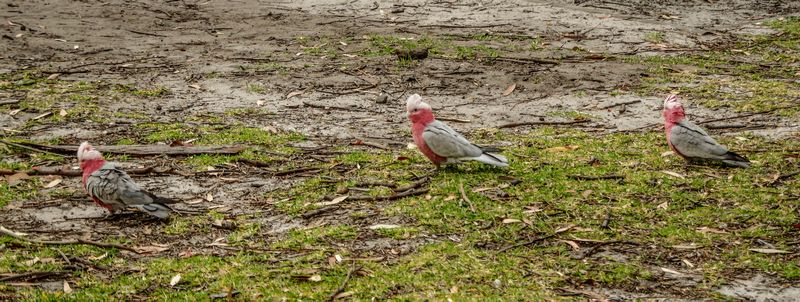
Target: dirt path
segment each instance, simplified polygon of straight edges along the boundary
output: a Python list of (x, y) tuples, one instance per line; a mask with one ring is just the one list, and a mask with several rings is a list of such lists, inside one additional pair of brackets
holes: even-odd
[[(638, 56), (702, 53), (730, 41), (735, 35), (773, 33), (757, 21), (800, 12), (800, 1), (573, 1), (431, 1), (308, 1), (16, 1), (1, 4), (0, 73), (34, 70), (72, 82), (87, 81), (106, 91), (134, 90), (128, 95), (102, 94), (95, 98), (97, 110), (116, 114), (111, 122), (89, 122), (73, 119), (63, 123), (24, 129), (21, 135), (31, 139), (77, 143), (84, 140), (111, 144), (127, 136), (135, 122), (209, 124), (207, 117), (224, 116), (221, 125), (239, 124), (283, 132), (299, 132), (309, 138), (302, 147), (349, 144), (357, 138), (397, 148), (409, 142), (403, 103), (408, 94), (419, 93), (431, 103), (438, 115), (462, 131), (491, 128), (513, 123), (542, 122), (572, 123), (588, 132), (609, 132), (659, 127), (662, 95), (637, 95), (635, 88), (646, 74), (646, 67), (629, 59)], [(142, 180), (144, 186), (185, 200), (212, 193), (220, 206), (241, 214), (262, 211), (265, 201), (252, 196), (290, 188), (300, 180), (294, 177), (267, 179), (242, 173), (234, 182), (207, 175), (191, 177), (171, 176)], [(102, 210), (81, 201), (77, 192), (69, 204), (31, 209), (15, 202), (11, 208), (25, 215), (0, 215), (0, 220), (7, 225), (70, 234), (100, 229), (109, 234), (137, 237), (139, 221), (122, 224), (80, 219), (102, 215)], [(754, 117), (751, 121), (771, 125), (761, 134), (782, 137), (800, 129), (795, 118), (767, 115)], [(401, 250), (400, 255), (435, 239), (384, 241), (366, 238), (356, 250)], [(260, 222), (269, 227), (267, 234), (280, 234), (304, 225), (305, 220), (269, 208), (270, 218)], [(390, 50), (405, 45), (432, 48), (429, 58), (418, 61), (400, 61)], [(217, 230), (205, 234), (193, 233), (175, 243), (178, 250), (213, 241), (221, 235)], [(690, 108), (696, 120), (737, 115), (729, 108), (708, 109), (693, 103)], [(12, 117), (0, 117), (3, 128), (17, 129), (41, 114), (25, 110)], [(138, 161), (138, 166), (175, 165), (170, 160), (149, 158)], [(23, 99), (28, 91), (2, 91), (2, 99)], [(59, 101), (63, 109), (82, 108), (82, 100)], [(77, 178), (64, 183), (78, 187)], [(166, 185), (180, 179), (181, 187)]]

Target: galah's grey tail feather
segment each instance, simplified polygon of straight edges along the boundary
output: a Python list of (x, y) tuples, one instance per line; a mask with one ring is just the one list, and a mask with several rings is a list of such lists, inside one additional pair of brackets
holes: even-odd
[(508, 162), (507, 158), (499, 154), (497, 154), (486, 152), (481, 155), (481, 156), (470, 159), (484, 163), (500, 167), (508, 167)]
[(744, 168), (748, 168), (750, 165), (750, 161), (747, 159), (733, 152), (729, 151), (724, 156), (726, 157), (722, 161), (727, 164), (737, 166)]
[(133, 207), (137, 208), (142, 211), (151, 215), (157, 217), (161, 219), (167, 219), (173, 210), (167, 206), (163, 204), (154, 202), (154, 203), (147, 204), (133, 205)]

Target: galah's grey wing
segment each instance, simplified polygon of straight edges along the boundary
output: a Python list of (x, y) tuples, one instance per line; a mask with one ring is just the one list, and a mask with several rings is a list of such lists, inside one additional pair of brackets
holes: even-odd
[(98, 199), (104, 203), (112, 206), (116, 210), (121, 210), (127, 206), (120, 197), (121, 191), (119, 187), (119, 182), (124, 182), (124, 178), (129, 178), (125, 173), (119, 170), (111, 163), (107, 163), (96, 171), (91, 174), (87, 179), (86, 188), (90, 195)]
[(434, 121), (427, 125), (422, 135), (427, 146), (436, 154), (442, 157), (455, 159), (464, 158), (473, 158), (481, 156), (483, 152), (479, 147), (471, 143), (460, 134), (442, 122)]
[(141, 189), (130, 177), (127, 173), (116, 168), (113, 164), (108, 163), (99, 170), (91, 174), (87, 182), (87, 187), (91, 194), (107, 204), (109, 204), (116, 210), (121, 210), (127, 207), (136, 207), (149, 214), (161, 218), (167, 218), (172, 210), (168, 207), (160, 203), (162, 199)]
[(714, 159), (723, 159), (728, 151), (728, 149), (718, 143), (711, 137), (700, 127), (688, 121), (684, 120), (679, 123), (675, 124), (671, 130), (670, 135), (670, 141), (675, 149), (684, 156), (691, 158)]

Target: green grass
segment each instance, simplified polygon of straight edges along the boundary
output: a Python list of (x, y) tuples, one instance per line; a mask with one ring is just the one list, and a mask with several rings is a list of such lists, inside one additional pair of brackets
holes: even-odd
[[(209, 294), (237, 290), (243, 299), (266, 297), (312, 300), (324, 299), (339, 286), (350, 266), (348, 260), (331, 265), (333, 255), (347, 258), (368, 258), (385, 254), (347, 248), (353, 243), (372, 240), (413, 241), (439, 234), (439, 239), (407, 251), (389, 261), (360, 261), (364, 274), (353, 277), (347, 288), (358, 299), (467, 299), (478, 296), (493, 299), (557, 298), (552, 289), (580, 282), (621, 289), (638, 286), (644, 280), (658, 283), (661, 266), (680, 271), (688, 271), (665, 256), (677, 252), (673, 246), (694, 244), (700, 248), (683, 255), (696, 264), (707, 285), (693, 289), (695, 297), (712, 297), (710, 288), (725, 281), (731, 273), (757, 272), (791, 280), (800, 278), (798, 267), (787, 255), (767, 255), (750, 252), (759, 238), (781, 249), (791, 250), (792, 224), (797, 223), (796, 194), (789, 189), (798, 184), (796, 177), (779, 186), (758, 185), (769, 181), (769, 175), (784, 168), (787, 153), (779, 150), (800, 148), (798, 141), (770, 141), (756, 137), (743, 141), (721, 136), (720, 141), (735, 150), (771, 148), (772, 152), (744, 153), (758, 164), (747, 170), (712, 167), (692, 167), (686, 172), (682, 161), (674, 156), (661, 157), (666, 148), (661, 133), (596, 135), (544, 127), (522, 136), (510, 136), (502, 132), (484, 131), (471, 134), (477, 142), (507, 140), (513, 142), (505, 153), (513, 162), (507, 171), (470, 163), (442, 170), (431, 179), (429, 194), (387, 202), (344, 201), (348, 208), (362, 209), (343, 219), (331, 220), (323, 226), (301, 226), (281, 235), (265, 235), (269, 227), (258, 220), (261, 214), (241, 216), (238, 229), (223, 234), (227, 245), (261, 247), (301, 254), (282, 261), (283, 254), (236, 252), (224, 257), (207, 255), (184, 258), (142, 258), (129, 263), (126, 256), (115, 253), (102, 261), (107, 265), (121, 268), (135, 266), (143, 270), (102, 280), (87, 272), (74, 276), (76, 293), (69, 295), (26, 289), (15, 289), (25, 300), (84, 299), (113, 294), (121, 300), (146, 288), (154, 288), (145, 295), (155, 299), (206, 299)], [(355, 151), (336, 157), (333, 161), (348, 166), (361, 166), (339, 186), (326, 180), (342, 178), (335, 168), (296, 184), (291, 190), (272, 191), (265, 198), (277, 200), (277, 209), (294, 216), (312, 209), (323, 195), (336, 195), (336, 191), (365, 179), (406, 184), (431, 165), (414, 150), (400, 150), (393, 152)], [(174, 218), (163, 230), (165, 238), (190, 236), (211, 231), (210, 222), (223, 216), (216, 214)], [(234, 128), (201, 137), (207, 143), (233, 142), (268, 143), (283, 139), (251, 128)], [(601, 254), (577, 260), (571, 247), (558, 240), (630, 240), (638, 245), (610, 245), (610, 254)], [(27, 248), (16, 247), (6, 253), (0, 267), (3, 271), (56, 270), (63, 264), (57, 261), (30, 267), (19, 266), (20, 261), (33, 259)], [(370, 217), (362, 212), (374, 207), (381, 207), (383, 216), (401, 218), (402, 228), (367, 230), (372, 223), (353, 223)], [(575, 226), (571, 231), (535, 244), (498, 253), (500, 248), (553, 232), (569, 224)], [(625, 180), (579, 181), (569, 175), (600, 175), (621, 174)], [(38, 258), (57, 258), (50, 247), (37, 248)], [(384, 195), (393, 193), (383, 187), (359, 194)], [(182, 274), (181, 283), (172, 289), (167, 283), (176, 274)], [(471, 203), (461, 200), (459, 187), (463, 184)], [(607, 212), (612, 214), (608, 230), (601, 227)], [(660, 171), (673, 171), (687, 176), (681, 180)], [(594, 244), (576, 241), (584, 253)], [(579, 147), (568, 151), (551, 148), (570, 145)], [(508, 217), (524, 222), (502, 223)], [(703, 232), (709, 227), (725, 233)], [(306, 279), (318, 274), (321, 282)], [(520, 181), (510, 184), (505, 175)], [(92, 249), (90, 254), (97, 256), (102, 250)], [(395, 161), (398, 156), (410, 157), (405, 161)]]
[[(771, 35), (741, 36), (740, 39), (716, 50), (695, 54), (636, 56), (625, 58), (627, 62), (644, 65), (649, 76), (643, 78), (637, 92), (644, 95), (663, 94), (675, 91), (688, 96), (694, 101), (711, 108), (731, 108), (737, 111), (745, 111), (749, 112), (780, 109), (778, 113), (787, 116), (797, 116), (800, 112), (796, 99), (800, 97), (800, 83), (789, 80), (795, 78), (798, 71), (795, 64), (800, 61), (800, 35), (797, 30), (800, 26), (800, 19), (795, 17), (765, 22), (780, 33)], [(650, 32), (645, 39), (654, 43), (664, 38)]]

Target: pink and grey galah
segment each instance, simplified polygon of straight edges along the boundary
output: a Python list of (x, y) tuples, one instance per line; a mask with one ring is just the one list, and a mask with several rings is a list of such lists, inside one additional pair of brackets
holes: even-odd
[(413, 94), (407, 98), (406, 106), (408, 117), (412, 123), (412, 133), (414, 141), (420, 150), (437, 168), (442, 164), (449, 164), (467, 160), (473, 160), (500, 167), (508, 167), (508, 162), (507, 158), (497, 153), (500, 149), (479, 146), (470, 142), (460, 134), (445, 124), (435, 119), (430, 105), (424, 102), (419, 94)]
[(168, 218), (172, 210), (162, 203), (171, 201), (171, 200), (159, 197), (143, 190), (131, 179), (127, 173), (119, 169), (112, 163), (105, 161), (100, 152), (96, 150), (87, 142), (83, 142), (79, 147), (77, 155), (82, 173), (83, 185), (85, 190), (95, 203), (107, 209), (113, 214), (128, 207), (133, 207), (156, 217), (163, 219)]
[(665, 131), (668, 144), (672, 151), (687, 160), (705, 160), (720, 161), (729, 165), (747, 168), (750, 164), (749, 160), (735, 153), (730, 151), (710, 137), (706, 131), (689, 121), (685, 116), (684, 109), (677, 96), (673, 94), (668, 96), (664, 102), (663, 114), (665, 121)]

